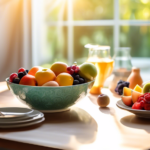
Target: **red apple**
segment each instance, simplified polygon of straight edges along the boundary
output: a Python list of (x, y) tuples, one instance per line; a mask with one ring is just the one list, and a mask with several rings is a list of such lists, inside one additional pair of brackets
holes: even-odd
[(28, 74), (24, 76), (23, 76), (20, 81), (19, 84), (32, 86), (36, 86), (36, 81), (34, 76)]

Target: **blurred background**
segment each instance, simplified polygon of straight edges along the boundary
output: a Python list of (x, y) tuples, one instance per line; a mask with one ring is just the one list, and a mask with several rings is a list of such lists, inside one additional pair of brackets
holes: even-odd
[(80, 64), (86, 61), (88, 56), (88, 49), (84, 49), (84, 45), (88, 43), (111, 46), (111, 56), (113, 57), (115, 53), (115, 48), (120, 47), (131, 47), (131, 54), (133, 66), (141, 67), (141, 72), (144, 78), (148, 78), (150, 71), (150, 0), (0, 0), (0, 81), (4, 81), (6, 77), (8, 77), (10, 73), (17, 72), (18, 68), (23, 67), (29, 70), (32, 66), (41, 65), (47, 67), (56, 61), (62, 61), (67, 63), (70, 65), (75, 61)]

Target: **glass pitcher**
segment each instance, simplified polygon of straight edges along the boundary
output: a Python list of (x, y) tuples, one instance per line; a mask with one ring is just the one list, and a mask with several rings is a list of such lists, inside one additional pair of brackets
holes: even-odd
[(87, 62), (93, 63), (96, 66), (98, 73), (95, 80), (94, 84), (90, 91), (91, 94), (101, 94), (101, 89), (103, 86), (104, 82), (108, 76), (112, 73), (113, 67), (113, 62), (114, 62), (112, 58), (111, 60), (110, 53), (110, 46), (106, 46), (96, 45), (87, 44), (86, 46), (85, 44), (85, 48), (89, 48), (89, 53), (88, 57)]
[(114, 63), (114, 67), (112, 75), (113, 77), (112, 76), (112, 81), (110, 83), (109, 88), (114, 94), (115, 87), (117, 86), (117, 82), (120, 80), (126, 81), (131, 72), (132, 68), (132, 66), (130, 52), (131, 49), (128, 47), (119, 47), (121, 48), (116, 48), (115, 51), (115, 55), (113, 57)]

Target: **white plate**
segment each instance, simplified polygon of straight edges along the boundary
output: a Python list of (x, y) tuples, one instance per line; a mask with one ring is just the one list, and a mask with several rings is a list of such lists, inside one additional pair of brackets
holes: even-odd
[(33, 110), (28, 108), (14, 107), (2, 107), (4, 108), (0, 108), (0, 112), (1, 112), (5, 115), (3, 116), (0, 115), (0, 119), (1, 119), (16, 118), (24, 116), (29, 114), (33, 112)]
[(0, 122), (3, 122), (4, 120), (13, 121), (24, 120), (35, 117), (36, 116), (40, 114), (43, 114), (44, 116), (44, 114), (36, 110), (33, 110), (32, 112), (26, 115), (20, 117), (14, 118), (16, 117), (12, 118), (6, 118), (8, 119), (4, 118), (0, 118)]
[(40, 119), (44, 117), (44, 115), (45, 114), (41, 113), (36, 116), (24, 119), (20, 120), (16, 120), (18, 119), (14, 120), (6, 119), (2, 121), (0, 121), (0, 125), (7, 124), (11, 124), (24, 123), (34, 121)]
[(122, 101), (123, 100), (118, 100), (120, 101), (117, 101), (116, 105), (120, 108), (128, 111), (134, 114), (139, 117), (144, 118), (149, 118), (150, 120), (150, 111), (146, 110), (141, 110), (133, 109), (130, 107), (125, 105)]
[(70, 109), (71, 108), (67, 108), (65, 109), (52, 110), (39, 110), (40, 112), (47, 113), (53, 113), (66, 111)]
[(37, 120), (27, 123), (14, 124), (4, 125), (0, 125), (0, 128), (14, 128), (25, 127), (33, 125), (38, 124), (44, 121), (46, 119), (44, 117), (39, 120)]

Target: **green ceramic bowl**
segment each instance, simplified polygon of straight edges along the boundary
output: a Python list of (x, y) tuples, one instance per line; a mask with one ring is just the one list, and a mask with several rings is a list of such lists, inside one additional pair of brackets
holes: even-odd
[(33, 86), (29, 86), (11, 83), (8, 78), (6, 80), (8, 87), (13, 94), (22, 102), (26, 104), (31, 108), (43, 111), (60, 110), (66, 109), (71, 106), (73, 105), (86, 96), (88, 89), (90, 89), (92, 86), (94, 82), (95, 81), (92, 81), (82, 84), (70, 86), (51, 87)]

